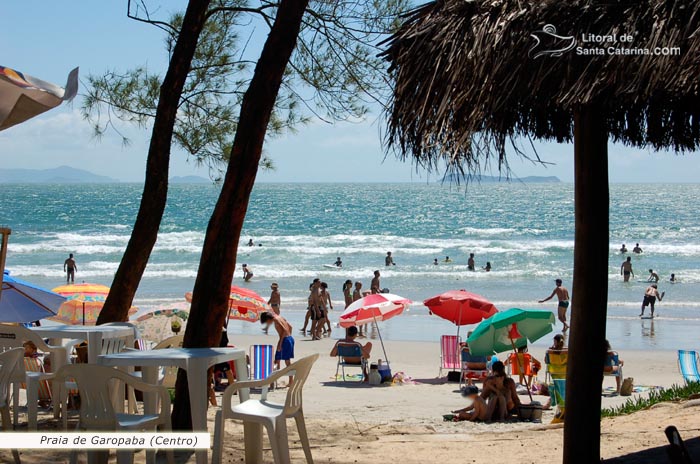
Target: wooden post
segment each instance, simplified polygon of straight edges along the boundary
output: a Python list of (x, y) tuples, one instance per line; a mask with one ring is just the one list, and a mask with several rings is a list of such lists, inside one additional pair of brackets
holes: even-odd
[(578, 109), (574, 115), (575, 201), (575, 237), (571, 327), (566, 383), (566, 401), (563, 458), (564, 464), (600, 462), (600, 425), (601, 389), (605, 352), (608, 281), (609, 239), (609, 198), (607, 136), (604, 117), (593, 105)]
[(0, 227), (0, 299), (2, 294), (2, 286), (4, 274), (7, 251), (9, 236), (11, 233), (11, 229), (7, 228)]

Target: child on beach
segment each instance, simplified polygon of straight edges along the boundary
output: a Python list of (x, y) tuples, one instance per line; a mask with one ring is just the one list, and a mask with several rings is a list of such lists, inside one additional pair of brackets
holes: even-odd
[(467, 386), (463, 395), (472, 400), (472, 402), (469, 406), (459, 410), (451, 411), (455, 415), (452, 420), (455, 421), (486, 421), (490, 419), (488, 415), (488, 408), (486, 403), (483, 398), (479, 394), (479, 389), (475, 386)]

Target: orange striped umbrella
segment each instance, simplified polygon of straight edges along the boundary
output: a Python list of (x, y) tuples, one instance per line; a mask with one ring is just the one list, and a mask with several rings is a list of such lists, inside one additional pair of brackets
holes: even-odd
[[(66, 302), (62, 304), (58, 311), (56, 316), (50, 318), (50, 320), (72, 325), (95, 325), (95, 324), (110, 290), (109, 287), (98, 284), (82, 283), (56, 287), (52, 291), (67, 298)], [(130, 315), (135, 313), (139, 310), (133, 306), (129, 311)]]
[[(250, 322), (256, 322), (259, 318), (259, 313), (272, 310), (264, 298), (252, 290), (236, 286), (232, 286), (230, 291), (229, 302), (229, 319), (242, 320)], [(188, 302), (192, 302), (192, 292), (186, 292), (185, 297)]]

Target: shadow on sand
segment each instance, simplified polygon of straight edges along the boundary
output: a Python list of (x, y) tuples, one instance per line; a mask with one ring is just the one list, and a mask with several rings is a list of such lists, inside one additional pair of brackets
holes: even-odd
[[(668, 446), (664, 445), (659, 447), (652, 448), (611, 459), (603, 461), (606, 464), (626, 464), (671, 463), (667, 450)], [(685, 440), (686, 447), (695, 462), (700, 462), (700, 437)], [(690, 432), (680, 432), (687, 437)], [(662, 434), (661, 430), (659, 433)]]

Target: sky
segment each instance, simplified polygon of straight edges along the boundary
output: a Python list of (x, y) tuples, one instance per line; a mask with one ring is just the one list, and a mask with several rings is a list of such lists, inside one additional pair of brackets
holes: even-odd
[[(111, 70), (125, 70), (143, 64), (153, 71), (164, 71), (167, 66), (162, 31), (152, 26), (131, 20), (126, 15), (127, 0), (53, 0), (8, 0), (3, 2), (0, 20), (0, 64), (63, 86), (70, 70), (79, 65), (82, 77)], [(423, 182), (440, 179), (436, 174), (430, 175), (385, 153), (381, 142), (382, 116), (375, 111), (362, 122), (329, 124), (317, 120), (293, 133), (281, 136), (266, 143), (264, 151), (274, 161), (275, 169), (258, 174), (258, 182)], [(0, 132), (0, 167), (45, 169), (65, 165), (130, 182), (142, 182), (150, 130), (120, 126), (132, 143), (124, 147), (120, 137), (111, 132), (96, 141), (89, 124), (80, 116), (81, 95), (71, 104), (63, 105), (21, 125)], [(610, 182), (696, 182), (700, 166), (699, 152), (682, 155), (636, 149), (610, 143)], [(556, 176), (566, 182), (573, 182), (573, 146), (569, 144), (536, 144), (536, 151), (547, 165), (538, 165), (511, 155), (510, 168), (514, 177), (537, 176)], [(183, 152), (175, 150), (172, 155), (171, 176), (197, 175), (208, 177), (208, 169), (196, 166)], [(185, 3), (181, 0), (163, 0), (162, 17)], [(491, 175), (499, 175), (494, 166)]]

